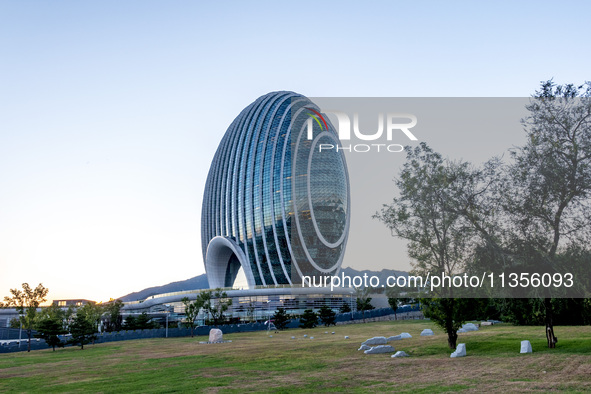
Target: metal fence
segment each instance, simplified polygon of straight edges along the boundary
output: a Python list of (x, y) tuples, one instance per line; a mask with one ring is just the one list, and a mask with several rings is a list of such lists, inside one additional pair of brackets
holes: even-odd
[[(158, 329), (124, 331), (96, 334), (97, 338), (96, 343), (102, 343), (127, 340), (155, 338), (164, 338), (166, 335), (166, 328), (160, 328)], [(247, 323), (243, 324), (232, 324), (217, 326), (199, 326), (194, 329), (194, 335), (199, 336), (208, 336), (211, 328), (219, 328), (225, 334), (244, 332), (260, 331), (268, 329), (268, 325), (261, 323)], [(336, 314), (336, 323), (366, 319), (370, 319), (394, 314), (394, 312), (391, 308), (381, 308), (363, 312), (356, 312)], [(0, 353), (4, 353), (22, 351), (26, 351), (27, 347), (26, 338), (26, 334), (23, 330), (23, 338), (20, 349), (16, 341), (0, 343)], [(190, 328), (168, 328), (168, 337), (186, 337), (191, 335)], [(35, 350), (47, 348), (46, 342), (38, 338), (31, 341), (31, 349)], [(420, 310), (416, 307), (405, 307), (403, 308), (398, 308), (397, 313), (402, 313), (416, 311)], [(300, 323), (299, 319), (293, 319), (288, 323), (287, 328), (298, 328)], [(2, 329), (12, 331), (5, 335), (14, 336), (14, 331), (16, 331), (16, 338), (6, 338), (9, 339), (18, 339), (18, 329)]]

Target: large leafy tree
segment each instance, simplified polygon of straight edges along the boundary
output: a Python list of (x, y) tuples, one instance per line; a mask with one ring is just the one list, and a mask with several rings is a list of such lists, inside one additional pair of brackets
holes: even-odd
[[(445, 215), (463, 217), (480, 238), (474, 248), (473, 264), (466, 268), (544, 274), (571, 272), (576, 274), (576, 287), (582, 296), (589, 288), (589, 273), (587, 269), (591, 242), (591, 83), (580, 85), (557, 85), (551, 80), (542, 83), (541, 88), (534, 94), (526, 108), (530, 115), (522, 120), (526, 135), (526, 143), (510, 152), (511, 162), (505, 165), (497, 159), (490, 160), (482, 170), (470, 172), (464, 179), (467, 186), (460, 194), (445, 197), (448, 201), (445, 207)], [(548, 346), (553, 349), (558, 341), (554, 333), (554, 303), (550, 297), (560, 293), (541, 287), (529, 287), (511, 295), (519, 297), (539, 298), (541, 303), (531, 301), (525, 310), (537, 313), (538, 317), (528, 317), (524, 320), (534, 321), (540, 318), (544, 322)], [(522, 302), (516, 301), (504, 303), (519, 309)]]
[(12, 306), (16, 309), (20, 316), (20, 322), (27, 333), (28, 339), (28, 346), (27, 351), (30, 352), (32, 331), (35, 327), (37, 315), (37, 310), (41, 303), (45, 302), (49, 289), (40, 284), (34, 289), (31, 288), (28, 283), (22, 283), (22, 290), (16, 289), (11, 289), (10, 292), (13, 296), (5, 296), (3, 306), (9, 307)]
[[(591, 237), (591, 83), (577, 86), (571, 84), (557, 85), (551, 80), (542, 83), (541, 88), (535, 93), (527, 107), (530, 115), (522, 121), (527, 135), (527, 143), (511, 151), (512, 163), (503, 169), (504, 179), (500, 187), (503, 209), (510, 219), (505, 222), (510, 228), (510, 244), (518, 262), (546, 272), (560, 271), (561, 254), (569, 254), (573, 248), (587, 250)], [(553, 303), (549, 297), (544, 297), (543, 301), (548, 347), (553, 348), (557, 341), (554, 331)]]
[(122, 317), (120, 312), (123, 306), (123, 302), (118, 299), (116, 300), (112, 299), (104, 305), (105, 312), (104, 317), (104, 321), (105, 331), (109, 332), (121, 330), (122, 324)]
[(92, 325), (95, 331), (98, 332), (98, 328), (102, 317), (105, 312), (105, 309), (103, 305), (92, 302), (89, 302), (81, 307), (80, 310), (82, 310), (87, 319)]
[[(454, 163), (445, 159), (422, 142), (417, 148), (407, 148), (407, 159), (398, 177), (395, 181), (399, 194), (390, 205), (385, 205), (374, 217), (383, 222), (391, 231), (393, 235), (408, 241), (408, 254), (413, 260), (414, 273), (426, 278), (429, 275), (453, 275), (464, 271), (472, 254), (474, 237), (468, 222), (457, 211), (456, 202), (461, 200), (475, 188), (478, 182), (477, 172), (467, 163)], [(437, 289), (429, 295), (433, 298), (424, 303), (424, 313), (442, 327), (448, 335), (448, 345), (454, 350), (457, 340), (457, 331), (464, 322), (462, 302), (450, 287)]]

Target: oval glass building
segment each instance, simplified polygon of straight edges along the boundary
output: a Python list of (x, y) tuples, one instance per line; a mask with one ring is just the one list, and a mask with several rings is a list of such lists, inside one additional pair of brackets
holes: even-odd
[[(344, 155), (336, 147), (340, 145), (337, 133), (328, 119), (313, 102), (301, 95), (291, 92), (273, 92), (261, 97), (244, 109), (228, 128), (216, 152), (209, 171), (203, 199), (201, 236), (203, 255), (210, 288), (228, 287), (301, 284), (303, 276), (336, 275), (340, 269), (348, 236), (350, 213), (350, 197), (348, 173)], [(237, 277), (246, 282), (238, 284)]]

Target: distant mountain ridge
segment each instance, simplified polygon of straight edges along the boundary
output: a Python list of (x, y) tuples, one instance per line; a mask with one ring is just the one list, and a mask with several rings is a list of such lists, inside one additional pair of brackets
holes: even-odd
[[(143, 300), (153, 295), (181, 291), (204, 289), (209, 288), (209, 284), (205, 273), (185, 280), (172, 282), (164, 285), (152, 287), (128, 294), (119, 298), (121, 301), (125, 302)], [(380, 283), (386, 283), (387, 276), (408, 276), (408, 272), (394, 270), (384, 269), (380, 271), (363, 270), (361, 271), (348, 267), (341, 269), (340, 277), (343, 274), (350, 277), (357, 276), (363, 277), (364, 273), (369, 277), (376, 276), (380, 279)]]
[(201, 289), (209, 288), (209, 286), (206, 274), (202, 274), (192, 278), (180, 281), (172, 282), (164, 285), (152, 287), (128, 294), (119, 298), (121, 301), (125, 302), (143, 300), (153, 295), (181, 291)]

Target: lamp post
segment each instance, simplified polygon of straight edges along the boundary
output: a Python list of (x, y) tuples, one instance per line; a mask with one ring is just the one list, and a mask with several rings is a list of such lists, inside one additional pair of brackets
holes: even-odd
[(168, 327), (169, 317), (170, 309), (169, 311), (170, 305), (165, 305), (166, 309), (166, 326), (165, 337), (168, 338)]
[(25, 314), (19, 313), (19, 320), (20, 324), (19, 333), (19, 351), (21, 347), (22, 337), (22, 322)]

